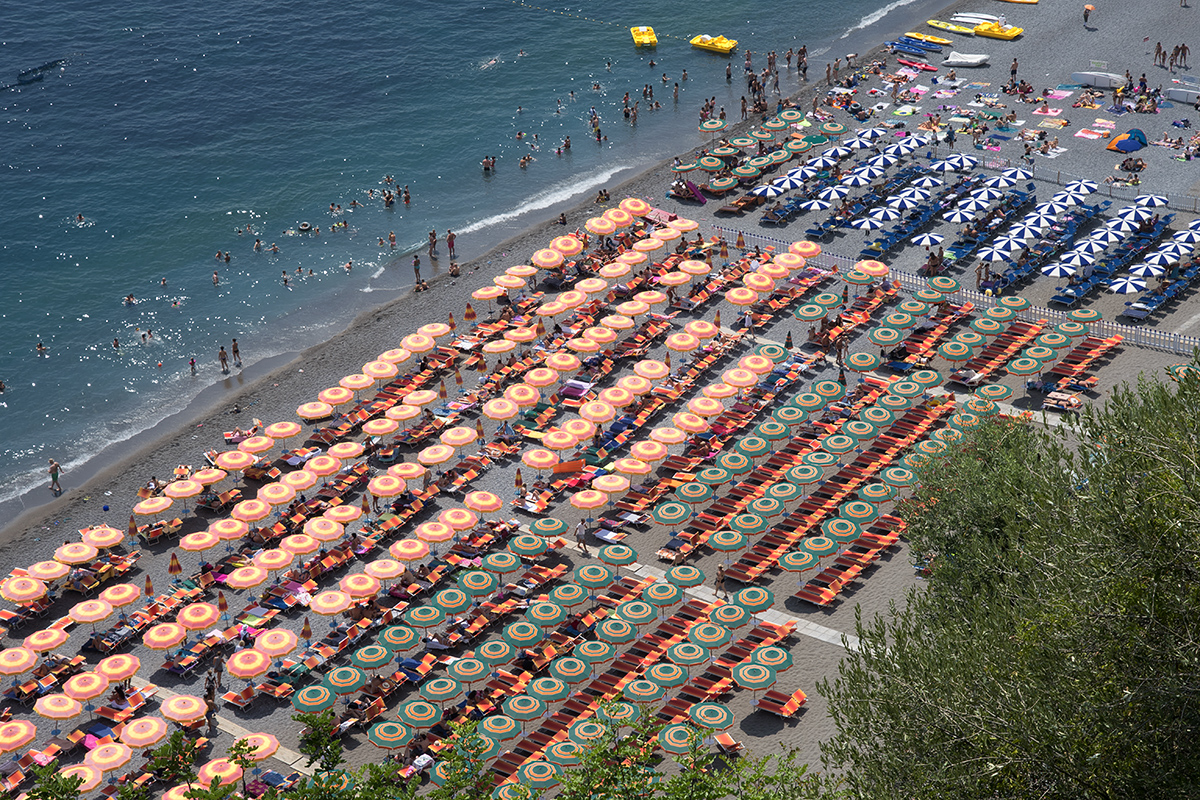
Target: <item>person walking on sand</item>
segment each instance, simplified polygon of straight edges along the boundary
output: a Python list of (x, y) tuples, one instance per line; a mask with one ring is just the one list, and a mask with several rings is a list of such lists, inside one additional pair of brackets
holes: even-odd
[(581, 519), (578, 523), (574, 532), (577, 546), (577, 550), (586, 556), (590, 556), (587, 546), (586, 537), (587, 530), (585, 522)]
[(1015, 84), (1018, 68), (1018, 62), (1016, 58), (1014, 58), (1011, 65), (1010, 70), (1010, 77)]
[(728, 594), (725, 583), (726, 580), (725, 573), (723, 566), (718, 565), (714, 585), (715, 593), (718, 595), (722, 595), (727, 598)]
[(231, 354), (235, 364), (240, 367), (241, 363), (240, 352), (237, 340), (236, 338), (232, 339)]
[(832, 64), (827, 63), (826, 70), (826, 79), (827, 85), (832, 85)]
[(1092, 5), (1089, 4), (1084, 6), (1083, 15), (1083, 20), (1086, 27), (1089, 19), (1090, 12), (1094, 9)]
[(415, 282), (418, 286), (421, 281), (421, 270), (420, 272), (421, 265), (419, 255), (414, 254), (412, 263), (414, 274)]
[(50, 478), (50, 489), (57, 494), (63, 491), (59, 481), (59, 476), (62, 471), (60, 464), (54, 459), (50, 457), (48, 471)]
[(222, 372), (226, 373), (229, 371), (228, 366), (228, 357), (225, 349), (222, 345), (219, 349), (218, 358), (221, 366)]

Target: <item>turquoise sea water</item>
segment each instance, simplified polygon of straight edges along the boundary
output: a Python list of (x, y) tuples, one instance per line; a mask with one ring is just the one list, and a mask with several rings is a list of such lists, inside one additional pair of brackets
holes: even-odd
[[(0, 215), (0, 381), (0, 501), (38, 484), (48, 455), (72, 467), (111, 443), (154, 425), (219, 377), (216, 350), (236, 336), (248, 361), (308, 346), (328, 337), (358, 312), (401, 292), (413, 275), (403, 250), (423, 241), (430, 229), (456, 229), (461, 261), (481, 253), (548, 210), (703, 141), (696, 129), (698, 107), (713, 95), (734, 119), (743, 87), (740, 56), (734, 59), (734, 82), (724, 81), (726, 58), (692, 49), (686, 40), (697, 33), (725, 34), (758, 53), (809, 44), (812, 76), (828, 42), (882, 14), (880, 0), (654, 3), (621, 1), (540, 7), (513, 2), (363, 2), (350, 5), (247, 1), (91, 3), (57, 0), (34, 8), (11, 3), (0, 11)], [(389, 174), (411, 189), (413, 203), (387, 210), (366, 195)], [(651, 112), (644, 101), (636, 129), (619, 112), (625, 91), (637, 100), (648, 82), (664, 108)], [(654, 25), (661, 41), (654, 51), (634, 48), (628, 26)], [(19, 73), (59, 59), (37, 82), (19, 84)], [(607, 142), (596, 144), (586, 119), (595, 105)], [(497, 174), (487, 178), (478, 166), (484, 154), (501, 158)], [(287, 235), (302, 222), (321, 227), (320, 236)], [(377, 246), (390, 230), (397, 234), (397, 250)], [(280, 252), (254, 253), (256, 235)], [(524, 171), (515, 162), (530, 151), (538, 159)], [(574, 146), (561, 156), (553, 151), (566, 135)], [(688, 72), (676, 105), (670, 87)], [(330, 223), (343, 220), (349, 229), (330, 234)], [(214, 259), (217, 250), (232, 252), (229, 264)], [(349, 212), (351, 199), (367, 205)]]

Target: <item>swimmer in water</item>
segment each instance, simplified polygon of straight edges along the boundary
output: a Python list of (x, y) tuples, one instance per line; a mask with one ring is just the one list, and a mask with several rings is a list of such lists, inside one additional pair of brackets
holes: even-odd
[(86, 219), (84, 217), (81, 213), (77, 213), (77, 214), (76, 218), (77, 222), (82, 222)]

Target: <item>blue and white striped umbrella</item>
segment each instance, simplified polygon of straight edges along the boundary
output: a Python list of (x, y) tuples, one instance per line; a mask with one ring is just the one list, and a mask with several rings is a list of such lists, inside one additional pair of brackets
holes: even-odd
[(852, 173), (841, 180), (841, 185), (856, 187), (869, 186), (872, 182), (870, 178), (856, 173)]
[(886, 175), (886, 171), (882, 167), (870, 166), (870, 165), (861, 167), (854, 172), (871, 179), (878, 179), (883, 177)]
[(1069, 206), (1074, 206), (1080, 203), (1082, 198), (1077, 194), (1065, 191), (1061, 191), (1054, 194), (1051, 199), (1051, 202), (1063, 203)]
[(783, 176), (772, 181), (772, 184), (785, 191), (803, 188), (804, 184), (802, 180), (788, 176)]
[(1110, 245), (1117, 244), (1125, 240), (1123, 236), (1113, 230), (1105, 229), (1098, 229), (1089, 236), (1090, 240), (1099, 242), (1106, 245)]
[(1138, 205), (1149, 208), (1164, 207), (1168, 205), (1168, 201), (1166, 197), (1151, 195), (1141, 195), (1134, 200)]
[(826, 210), (831, 207), (831, 203), (820, 199), (814, 199), (805, 201), (800, 204), (801, 208), (808, 211), (815, 211)]
[(989, 207), (989, 203), (972, 198), (968, 198), (959, 202), (956, 207), (960, 210), (974, 213), (985, 210)]
[(1131, 221), (1141, 222), (1150, 219), (1154, 216), (1154, 212), (1149, 208), (1141, 206), (1128, 206), (1117, 212), (1116, 216), (1121, 219)]
[(1065, 188), (1069, 191), (1076, 191), (1088, 193), (1092, 193), (1098, 190), (1098, 184), (1090, 180), (1076, 180), (1066, 184)]
[(894, 156), (885, 154), (882, 154), (869, 159), (866, 163), (871, 166), (884, 168), (892, 166), (899, 162), (899, 159)]
[(852, 151), (846, 147), (837, 146), (825, 149), (821, 155), (826, 158), (833, 159), (842, 159), (851, 155)]
[(869, 139), (858, 137), (845, 142), (844, 141), (844, 146), (852, 150), (858, 150), (871, 149), (875, 144)]
[(1131, 233), (1139, 230), (1139, 225), (1131, 220), (1121, 219), (1115, 219), (1107, 222), (1104, 227), (1111, 231), (1115, 231), (1119, 233)]
[(1158, 266), (1147, 263), (1143, 263), (1134, 266), (1129, 270), (1130, 274), (1140, 278), (1159, 277), (1165, 274), (1165, 270), (1162, 266)]
[(917, 236), (909, 240), (914, 245), (925, 247), (932, 247), (940, 245), (944, 241), (945, 237), (938, 234), (925, 233)]
[(1111, 281), (1108, 286), (1109, 291), (1119, 294), (1127, 294), (1140, 292), (1145, 290), (1146, 286), (1145, 280), (1137, 278), (1128, 278), (1122, 277)]
[(1038, 204), (1034, 210), (1045, 213), (1057, 215), (1068, 211), (1070, 207), (1066, 204), (1059, 202), (1049, 201)]
[(870, 139), (876, 139), (886, 134), (886, 130), (882, 128), (868, 128), (859, 132), (859, 137)]
[(884, 223), (870, 217), (863, 217), (850, 223), (851, 227), (863, 230), (875, 230), (884, 227)]
[(930, 189), (944, 185), (944, 181), (941, 180), (932, 176), (924, 176), (914, 181), (912, 185), (918, 188), (925, 189)]
[(1016, 223), (1009, 228), (1007, 232), (1009, 236), (1016, 237), (1020, 237), (1024, 239), (1035, 238), (1039, 238), (1044, 230), (1044, 226), (1024, 223)]
[(979, 164), (979, 159), (968, 155), (955, 153), (945, 160), (952, 162), (961, 169), (972, 169)]
[(892, 208), (903, 210), (912, 210), (922, 207), (921, 203), (911, 198), (897, 195), (888, 198), (887, 205)]
[(991, 262), (1010, 261), (1012, 256), (1012, 253), (1001, 250), (992, 247), (988, 247), (980, 250), (978, 254), (981, 260)]
[(1013, 253), (1025, 248), (1025, 243), (1021, 240), (1016, 240), (1006, 237), (1002, 237), (995, 240), (991, 243), (991, 248), (1006, 253)]
[(914, 187), (909, 187), (899, 192), (899, 196), (911, 198), (919, 200), (928, 200), (931, 196), (930, 190)]
[(835, 159), (827, 157), (819, 157), (808, 160), (807, 164), (809, 166), (824, 170), (837, 166), (837, 162)]
[(1033, 177), (1033, 173), (1029, 170), (1021, 168), (1009, 168), (1002, 171), (1001, 175), (1019, 180), (1027, 180)]
[(1181, 243), (1172, 241), (1163, 244), (1158, 248), (1157, 252), (1173, 255), (1181, 258), (1190, 254), (1193, 249)]
[(1089, 239), (1077, 243), (1072, 249), (1073, 251), (1091, 254), (1097, 254), (1103, 252), (1107, 249), (1107, 245), (1095, 240)]
[(941, 160), (935, 162), (930, 165), (930, 168), (935, 171), (944, 172), (954, 171), (960, 168), (956, 164), (948, 160)]
[(969, 222), (975, 219), (976, 215), (960, 209), (952, 209), (943, 215), (944, 219), (952, 223), (959, 224)]
[(983, 183), (985, 186), (998, 189), (1011, 188), (1017, 184), (1017, 180), (1013, 178), (1002, 175), (998, 175), (989, 179)]
[(1005, 194), (997, 189), (989, 188), (984, 188), (972, 192), (970, 197), (987, 202), (993, 202), (1002, 198)]
[(1087, 266), (1095, 263), (1096, 259), (1093, 255), (1080, 252), (1072, 251), (1065, 254), (1059, 259), (1062, 263), (1077, 267)]
[(870, 210), (869, 215), (871, 218), (887, 222), (894, 221), (901, 219), (903, 215), (899, 212), (891, 208), (883, 207)]
[(785, 190), (777, 186), (771, 184), (757, 186), (750, 190), (749, 194), (756, 196), (772, 198), (780, 196), (784, 194)]
[(1021, 219), (1026, 224), (1042, 226), (1043, 230), (1046, 226), (1053, 225), (1057, 220), (1056, 215), (1035, 211), (1027, 214)]
[(1180, 262), (1180, 258), (1170, 253), (1156, 252), (1148, 255), (1143, 259), (1144, 263), (1166, 267)]
[(843, 199), (849, 194), (849, 190), (844, 187), (838, 186), (831, 186), (821, 190), (818, 194), (818, 198), (824, 200), (838, 200)]
[(1196, 244), (1200, 243), (1200, 231), (1194, 230), (1184, 230), (1176, 233), (1171, 237), (1173, 241), (1185, 244)]
[(1188, 224), (1188, 229), (1194, 231), (1200, 231), (1200, 218), (1197, 219)]
[(820, 170), (813, 167), (806, 166), (793, 169), (787, 173), (787, 177), (798, 178), (804, 180), (810, 179), (816, 176), (820, 173)]
[(1055, 262), (1042, 267), (1040, 271), (1043, 275), (1056, 278), (1060, 278), (1072, 276), (1076, 274), (1076, 269), (1072, 267), (1059, 263)]

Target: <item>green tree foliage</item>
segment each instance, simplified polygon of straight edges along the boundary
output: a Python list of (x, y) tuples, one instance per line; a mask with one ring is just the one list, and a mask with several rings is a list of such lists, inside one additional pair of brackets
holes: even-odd
[(81, 777), (63, 775), (56, 766), (51, 765), (34, 769), (35, 784), (28, 792), (29, 800), (78, 800), (80, 793), (79, 788), (84, 782)]
[(1200, 646), (1200, 384), (1190, 377), (1177, 387), (1151, 381), (1115, 393), (1102, 408), (1088, 408), (1070, 425), (1049, 429), (998, 420), (986, 422), (920, 471), (921, 484), (908, 504), (909, 538), (919, 559), (930, 559), (928, 584), (886, 619), (858, 620), (859, 650), (848, 655), (836, 680), (821, 683), (839, 732), (822, 749), (826, 766), (844, 771), (847, 786), (859, 797), (1077, 798), (1192, 797), (1200, 783), (1200, 754), (1194, 746), (1200, 724)]
[(160, 776), (169, 788), (185, 784), (190, 787), (196, 782), (197, 774), (195, 765), (200, 749), (196, 741), (189, 739), (183, 731), (176, 729), (165, 742), (153, 750), (150, 770)]
[(293, 715), (291, 719), (304, 727), (300, 736), (299, 752), (307, 757), (306, 766), (319, 765), (319, 772), (331, 773), (339, 769), (343, 762), (343, 745), (336, 731), (334, 712), (330, 709), (317, 714), (299, 713)]
[(434, 800), (486, 800), (491, 797), (493, 775), (487, 770), (487, 762), (484, 757), (489, 745), (476, 730), (476, 722), (470, 721), (450, 726), (455, 733), (454, 746), (440, 756), (446, 778), (442, 785), (429, 789), (428, 796)]

